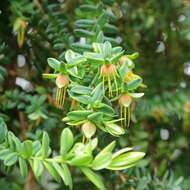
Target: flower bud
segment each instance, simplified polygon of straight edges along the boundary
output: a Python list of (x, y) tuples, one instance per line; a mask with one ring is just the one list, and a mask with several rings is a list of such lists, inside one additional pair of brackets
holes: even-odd
[(109, 64), (111, 65), (102, 65), (101, 70), (101, 75), (106, 77), (111, 76), (111, 77), (116, 75), (117, 74), (116, 67), (114, 64)]
[(56, 84), (58, 88), (62, 88), (68, 85), (69, 84), (69, 80), (68, 76), (62, 75), (58, 75), (58, 77), (56, 79)]
[(127, 57), (126, 56), (122, 56), (119, 60), (119, 63), (122, 65), (126, 63)]
[(82, 125), (82, 131), (86, 138), (90, 138), (94, 135), (96, 131), (96, 126), (91, 122), (89, 121), (85, 123)]
[(126, 94), (122, 94), (119, 99), (119, 103), (124, 106), (126, 107), (130, 106), (131, 102), (132, 104), (132, 99), (129, 95), (125, 93)]

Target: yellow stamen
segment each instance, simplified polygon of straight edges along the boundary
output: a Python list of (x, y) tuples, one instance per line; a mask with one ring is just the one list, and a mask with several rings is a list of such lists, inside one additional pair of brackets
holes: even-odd
[(120, 116), (121, 122), (121, 126), (123, 126), (123, 119), (122, 121), (123, 114), (122, 113), (123, 109), (121, 103), (120, 106)]
[(118, 87), (115, 75), (114, 77), (114, 81), (116, 90), (116, 96), (118, 96)]
[(67, 88), (66, 86), (63, 90), (64, 90), (63, 95), (63, 97), (61, 107), (63, 108), (66, 96)]
[(103, 91), (105, 91), (105, 85), (104, 87), (105, 79), (103, 75), (103, 81), (102, 79), (103, 87)]
[(66, 95), (66, 89), (68, 88), (57, 88), (56, 95), (56, 107), (60, 109), (64, 108), (63, 107)]
[(127, 109), (124, 105), (124, 126), (126, 126), (127, 122), (127, 115), (126, 117), (127, 113)]
[(131, 114), (130, 105), (128, 108), (128, 122), (127, 126), (128, 128), (130, 124)]
[(58, 107), (59, 103), (59, 95), (60, 91), (59, 88), (57, 88), (56, 93), (56, 106), (58, 109), (59, 105)]
[(109, 93), (109, 97), (112, 97), (112, 89), (110, 76), (108, 76), (108, 85)]

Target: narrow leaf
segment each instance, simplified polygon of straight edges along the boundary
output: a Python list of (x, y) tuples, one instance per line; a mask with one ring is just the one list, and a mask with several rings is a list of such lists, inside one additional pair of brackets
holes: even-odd
[(95, 173), (90, 169), (85, 167), (80, 167), (81, 170), (84, 174), (97, 188), (101, 190), (106, 190), (105, 186), (104, 185), (100, 176)]

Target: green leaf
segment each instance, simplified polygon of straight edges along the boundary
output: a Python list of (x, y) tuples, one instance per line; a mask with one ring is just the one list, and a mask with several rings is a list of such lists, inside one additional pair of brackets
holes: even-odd
[(111, 163), (112, 159), (112, 154), (109, 152), (100, 152), (95, 158), (92, 163), (92, 168), (95, 170), (99, 170), (105, 168)]
[(59, 183), (61, 183), (61, 179), (60, 176), (57, 171), (53, 166), (51, 162), (44, 161), (43, 163), (45, 167), (48, 171), (51, 176)]
[(93, 20), (85, 19), (82, 19), (78, 20), (74, 23), (76, 27), (86, 28), (91, 27), (95, 24), (95, 21)]
[(119, 154), (119, 155), (114, 157), (112, 160), (112, 161), (108, 167), (110, 166), (111, 167), (121, 167), (130, 165), (134, 164), (139, 161), (143, 156), (144, 158), (145, 153), (141, 152), (128, 152), (130, 153)]
[(97, 7), (93, 5), (85, 4), (83, 5), (81, 5), (80, 8), (82, 11), (93, 12), (91, 11), (96, 11), (97, 9)]
[(109, 133), (113, 135), (114, 136), (119, 136), (125, 134), (125, 132), (124, 128), (121, 127), (116, 124), (112, 123), (105, 123), (105, 127)]
[(100, 101), (101, 102), (103, 98), (104, 94), (103, 86), (101, 82), (100, 85), (99, 83), (96, 87), (92, 92), (92, 102)]
[(110, 42), (106, 41), (103, 46), (102, 52), (105, 58), (106, 57), (110, 57), (112, 54), (112, 46)]
[(4, 76), (2, 77), (7, 77), (8, 76), (8, 72), (7, 71), (4, 67), (0, 66), (0, 75)]
[(124, 79), (126, 75), (127, 71), (129, 71), (129, 69), (127, 65), (128, 64), (124, 64), (120, 67), (119, 72), (120, 74), (122, 79)]
[(105, 61), (103, 55), (98, 53), (88, 52), (84, 52), (84, 56), (91, 62), (97, 63), (98, 64), (102, 64), (100, 65), (104, 64)]
[(72, 59), (71, 59), (69, 63), (67, 65), (66, 63), (66, 68), (70, 68), (78, 65), (86, 62), (86, 58), (82, 57), (77, 57)]
[(81, 55), (80, 54), (75, 52), (71, 50), (67, 50), (65, 54), (65, 58), (67, 62), (73, 62), (71, 61), (75, 58), (81, 57)]
[(92, 111), (79, 110), (77, 111), (73, 111), (68, 113), (67, 116), (70, 120), (81, 121), (82, 120), (86, 120), (89, 115), (93, 113)]
[(134, 98), (140, 98), (145, 95), (144, 94), (144, 93), (128, 93), (128, 95)]
[(101, 153), (102, 154), (107, 153), (105, 152), (111, 153), (115, 147), (116, 143), (116, 141), (113, 141), (105, 147), (99, 154)]
[(141, 82), (142, 84), (142, 79), (140, 78), (138, 78), (134, 80), (127, 83), (127, 86), (128, 90), (133, 90), (140, 86)]
[(84, 86), (78, 85), (74, 85), (70, 90), (70, 92), (77, 93), (77, 94), (90, 95), (91, 91), (92, 93), (92, 88), (91, 88)]
[(106, 23), (104, 26), (104, 31), (107, 33), (112, 33), (110, 34), (117, 33), (118, 32), (118, 28), (111, 24)]
[(118, 61), (119, 58), (123, 55), (124, 51), (121, 51), (121, 52), (114, 55), (112, 57), (110, 60), (110, 62), (114, 62)]
[(60, 61), (57, 60), (53, 58), (48, 58), (47, 61), (49, 66), (54, 69), (54, 70), (59, 71), (60, 65), (61, 64)]
[(64, 179), (66, 185), (69, 186), (70, 190), (72, 189), (73, 184), (72, 183), (72, 179), (70, 171), (67, 165), (65, 164), (61, 164), (61, 166), (63, 170), (64, 176), (65, 176)]
[(85, 167), (80, 167), (81, 170), (84, 174), (97, 188), (101, 190), (106, 190), (105, 186), (104, 185), (100, 176), (95, 173), (90, 169)]
[(92, 45), (88, 44), (83, 44), (76, 42), (77, 43), (72, 43), (71, 47), (73, 47), (71, 48), (75, 50), (75, 51), (83, 53), (83, 51), (89, 51), (93, 50)]
[(6, 156), (10, 154), (12, 152), (8, 149), (4, 149), (0, 151), (0, 159), (3, 160)]
[(33, 149), (33, 155), (35, 155), (40, 151), (41, 145), (40, 141), (39, 140), (35, 140), (37, 141), (34, 141), (32, 145)]
[(112, 155), (112, 158), (114, 158), (126, 152), (133, 150), (133, 148), (127, 147), (125, 148), (124, 148), (118, 151)]
[(4, 165), (9, 166), (13, 165), (17, 162), (18, 158), (17, 153), (13, 152), (14, 153), (9, 153), (4, 159)]
[(48, 74), (44, 73), (43, 75), (42, 73), (43, 78), (45, 78), (52, 79), (57, 77), (59, 75), (57, 74)]
[(126, 56), (130, 59), (137, 59), (135, 58), (139, 57), (139, 53), (137, 52), (134, 53), (130, 55), (128, 55)]
[(74, 140), (73, 135), (70, 129), (69, 128), (65, 128), (62, 132), (61, 136), (60, 145), (60, 154), (63, 156), (69, 151), (72, 146), (74, 142)]
[(67, 74), (66, 63), (62, 62), (61, 61), (59, 69), (61, 73), (66, 74)]
[(44, 168), (41, 160), (36, 159), (35, 158), (32, 166), (33, 166), (34, 175), (35, 175), (38, 180), (41, 175), (42, 175)]
[(87, 154), (83, 153), (83, 154), (78, 155), (69, 161), (67, 162), (71, 165), (76, 166), (86, 166), (91, 163), (93, 159), (92, 155)]
[(22, 148), (22, 144), (19, 138), (18, 138), (14, 135), (13, 134), (12, 139), (14, 142), (16, 146), (16, 151), (19, 152), (20, 152), (20, 151)]
[(98, 139), (96, 138), (92, 139), (89, 139), (89, 141), (86, 145), (86, 151), (90, 154), (91, 154), (93, 150), (97, 147), (98, 141)]
[(104, 35), (102, 31), (100, 31), (97, 36), (97, 42), (99, 43), (103, 43), (104, 41)]
[(23, 177), (27, 177), (28, 173), (28, 168), (26, 162), (23, 158), (19, 157), (19, 165), (21, 174)]
[(75, 100), (81, 103), (86, 104), (90, 104), (92, 101), (90, 96), (86, 95), (81, 95), (74, 93), (70, 91), (68, 92), (70, 97)]
[(9, 148), (11, 151), (15, 151), (16, 150), (16, 146), (13, 139), (14, 134), (10, 131), (8, 131), (8, 138)]
[(135, 166), (137, 163), (133, 163), (135, 164), (126, 165), (118, 166), (109, 166), (105, 168), (111, 170), (116, 170), (116, 171), (120, 170), (124, 170)]
[(21, 154), (23, 157), (23, 158), (27, 158), (26, 159), (31, 157), (33, 153), (33, 146), (32, 141), (28, 140), (27, 140), (25, 141), (24, 141), (22, 145), (22, 149), (20, 150)]
[(97, 112), (102, 112), (104, 114), (104, 118), (108, 118), (109, 119), (113, 117), (115, 112), (112, 107), (106, 104), (102, 103), (97, 103), (93, 104), (93, 106)]
[(63, 180), (65, 184), (65, 185), (69, 186), (67, 185), (71, 186), (70, 182), (71, 184), (71, 177), (70, 179), (71, 175), (70, 177), (67, 169), (69, 169), (64, 166), (66, 165), (61, 165), (61, 167), (58, 163), (54, 162), (53, 161), (53, 166), (59, 174)]
[(93, 37), (94, 35), (94, 33), (83, 29), (75, 29), (74, 32), (76, 35), (76, 36), (81, 37)]
[(44, 131), (43, 134), (42, 141), (42, 145), (41, 149), (42, 153), (42, 157), (45, 158), (49, 156), (49, 146), (50, 140), (48, 135), (47, 132)]
[(7, 134), (7, 127), (3, 119), (1, 117), (0, 120), (0, 144), (3, 143)]
[(113, 48), (112, 49), (112, 54), (117, 54), (121, 52), (122, 51), (122, 47), (118, 46)]
[(93, 113), (89, 115), (88, 114), (88, 118), (87, 116), (88, 120), (93, 121), (95, 123), (101, 123), (103, 120), (103, 113), (101, 112), (96, 112), (94, 113)]

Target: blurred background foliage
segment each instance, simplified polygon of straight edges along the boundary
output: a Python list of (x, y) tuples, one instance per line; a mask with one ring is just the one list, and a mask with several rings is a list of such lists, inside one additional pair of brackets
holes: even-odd
[[(139, 58), (135, 61), (138, 74), (143, 77), (146, 86), (144, 98), (136, 102), (132, 115), (132, 123), (127, 134), (119, 139), (119, 147), (132, 146), (139, 150), (146, 152), (146, 158), (139, 164), (138, 168), (117, 172), (101, 171), (110, 190), (143, 190), (147, 189), (164, 190), (188, 190), (190, 185), (189, 178), (190, 169), (189, 163), (190, 107), (189, 89), (190, 81), (190, 2), (186, 0), (109, 0), (103, 0), (97, 9), (97, 15), (90, 12), (84, 12), (81, 6), (85, 4), (96, 5), (100, 2), (96, 0), (9, 0), (0, 2), (0, 117), (4, 118), (11, 130), (22, 139), (28, 138), (37, 139), (41, 137), (43, 130), (47, 130), (51, 137), (54, 150), (59, 148), (56, 139), (65, 123), (60, 122), (63, 115), (62, 111), (56, 109), (52, 104), (53, 100), (52, 93), (55, 89), (52, 83), (42, 79), (41, 72), (48, 72), (49, 68), (46, 61), (48, 57), (63, 58), (66, 49), (70, 48), (80, 52), (82, 48), (90, 49), (88, 42), (93, 40), (94, 36), (103, 30), (105, 38), (114, 44), (120, 44), (126, 49), (128, 54), (136, 51), (140, 54)], [(66, 189), (65, 185), (57, 185), (46, 174), (39, 182), (35, 182), (31, 175), (25, 180), (17, 177), (18, 170), (11, 171), (1, 165), (0, 176), (0, 184), (1, 190), (16, 190), (27, 189), (30, 183), (33, 189), (49, 189), (53, 190)], [(78, 171), (73, 171), (76, 176), (73, 183), (77, 184), (77, 190), (82, 188), (93, 189), (93, 186), (78, 175)], [(77, 22), (78, 19), (90, 19), (97, 22), (99, 17), (103, 18), (96, 26), (88, 27)], [(102, 145), (108, 143), (112, 137), (100, 132), (99, 136), (103, 140)], [(88, 29), (89, 33), (87, 38), (81, 37), (80, 33), (83, 28)], [(86, 42), (85, 47), (80, 45)]]

